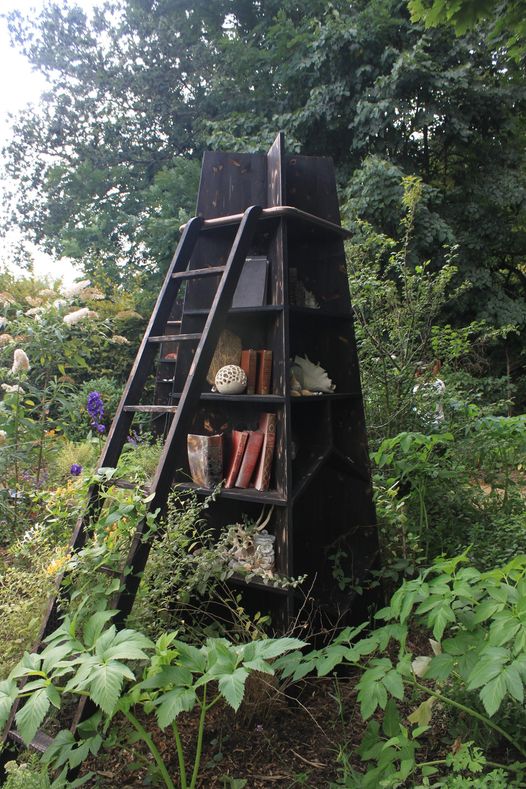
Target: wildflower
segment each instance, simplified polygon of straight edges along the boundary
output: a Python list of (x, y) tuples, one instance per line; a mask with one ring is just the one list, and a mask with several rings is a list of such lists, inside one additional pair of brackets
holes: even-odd
[(97, 430), (97, 432), (101, 434), (105, 432), (105, 427), (102, 423), (102, 419), (104, 415), (104, 407), (102, 398), (99, 392), (93, 391), (88, 394), (87, 403), (87, 409), (88, 413), (91, 418), (91, 427)]
[(2, 347), (14, 341), (14, 339), (11, 334), (6, 333), (2, 333), (1, 335), (0, 333), (0, 347)]
[(125, 337), (120, 335), (113, 335), (111, 339), (112, 342), (117, 344), (124, 345), (130, 345), (130, 341)]
[(125, 310), (118, 312), (114, 317), (119, 320), (138, 319), (142, 320), (142, 316), (137, 312), (133, 310)]
[(2, 445), (6, 442), (7, 438), (7, 434), (5, 430), (0, 430), (0, 445)]
[(33, 307), (25, 312), (25, 315), (29, 317), (40, 315), (43, 311), (41, 307)]
[(64, 556), (60, 556), (55, 559), (48, 565), (46, 569), (46, 573), (50, 575), (57, 575), (64, 567), (71, 558), (70, 554), (65, 554)]
[(88, 310), (87, 317), (92, 319), (97, 318), (99, 317), (97, 312), (93, 310)]
[(65, 306), (67, 305), (67, 301), (63, 299), (57, 299), (53, 302), (52, 306), (56, 308), (56, 309), (60, 309)]
[(82, 466), (78, 464), (75, 463), (71, 465), (70, 470), (71, 475), (75, 476), (79, 476), (81, 474), (82, 470)]
[(7, 394), (15, 394), (13, 393), (23, 394), (24, 392), (23, 388), (21, 386), (17, 385), (2, 384), (1, 387)]
[(90, 284), (90, 280), (81, 280), (81, 281), (74, 283), (67, 288), (63, 289), (62, 294), (67, 298), (71, 299), (75, 297), (84, 291)]
[(81, 321), (85, 318), (89, 317), (89, 313), (90, 311), (87, 307), (83, 307), (64, 316), (63, 321), (65, 323), (68, 325), (73, 325)]
[(11, 373), (15, 374), (22, 371), (27, 371), (30, 369), (30, 365), (28, 357), (26, 353), (21, 349), (16, 349), (14, 352), (14, 358), (13, 365), (11, 369)]
[(39, 292), (39, 296), (43, 298), (48, 298), (53, 297), (56, 295), (56, 291), (52, 290), (53, 289), (46, 288)]
[(5, 327), (6, 321), (4, 317), (0, 317), (0, 329), (3, 329)]
[(37, 307), (41, 306), (42, 302), (42, 299), (38, 297), (34, 297), (28, 296), (25, 299), (26, 303), (27, 303), (32, 307)]

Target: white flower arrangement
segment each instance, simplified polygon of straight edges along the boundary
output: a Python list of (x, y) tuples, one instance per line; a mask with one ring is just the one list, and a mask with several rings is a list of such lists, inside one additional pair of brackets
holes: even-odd
[(120, 335), (116, 335), (112, 336), (111, 341), (116, 344), (123, 345), (130, 345), (130, 341), (125, 337)]
[(23, 394), (24, 390), (21, 386), (17, 385), (13, 385), (5, 384), (5, 383), (1, 385), (1, 387), (7, 394), (16, 394), (14, 393)]

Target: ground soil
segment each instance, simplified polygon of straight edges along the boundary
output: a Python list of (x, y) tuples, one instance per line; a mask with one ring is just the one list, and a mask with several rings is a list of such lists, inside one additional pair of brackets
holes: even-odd
[[(363, 724), (357, 712), (353, 679), (339, 680), (337, 693), (334, 679), (326, 679), (307, 683), (293, 691), (295, 698), (271, 691), (258, 681), (247, 688), (246, 700), (237, 714), (218, 704), (211, 712), (206, 727), (199, 788), (234, 787), (225, 777), (246, 780), (245, 789), (270, 789), (305, 786), (314, 789), (327, 787), (338, 778), (338, 753), (345, 744), (349, 753), (356, 750), (363, 733)], [(131, 765), (138, 762), (137, 749), (146, 757), (146, 750), (140, 746), (117, 748), (88, 766), (96, 773), (92, 785), (106, 789), (117, 786), (123, 789), (156, 785), (145, 769), (130, 770)], [(193, 754), (197, 729), (197, 715), (186, 714), (177, 719), (189, 760)], [(169, 767), (170, 773), (175, 783), (178, 770), (174, 745), (170, 735), (156, 731), (155, 740)], [(339, 717), (338, 694), (343, 708), (344, 724)]]

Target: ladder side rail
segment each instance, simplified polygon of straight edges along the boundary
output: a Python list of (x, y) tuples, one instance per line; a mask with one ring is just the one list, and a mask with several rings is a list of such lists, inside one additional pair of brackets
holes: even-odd
[[(251, 243), (256, 230), (262, 209), (258, 205), (247, 208), (240, 224), (225, 267), (225, 271), (217, 290), (193, 361), (179, 401), (179, 407), (172, 421), (151, 486), (154, 495), (149, 505), (149, 511), (163, 510), (167, 502), (174, 471), (170, 461), (177, 443), (181, 436), (187, 433), (201, 394), (202, 384), (210, 365), (217, 343), (219, 333), (225, 322), (245, 259), (249, 252)], [(111, 608), (119, 610), (113, 621), (121, 628), (130, 612), (140, 581), (140, 576), (146, 564), (150, 549), (150, 541), (145, 533), (146, 525), (144, 520), (138, 527), (132, 542), (125, 565), (126, 575), (123, 579), (123, 589), (117, 596)]]
[(158, 349), (156, 345), (149, 341), (152, 335), (160, 335), (169, 319), (172, 307), (182, 281), (173, 278), (173, 274), (185, 271), (188, 265), (201, 229), (203, 218), (195, 217), (190, 220), (181, 238), (173, 257), (144, 335), (118, 406), (106, 443), (98, 463), (98, 467), (115, 466), (129, 431), (133, 415), (124, 411), (124, 406), (138, 401), (152, 362)]

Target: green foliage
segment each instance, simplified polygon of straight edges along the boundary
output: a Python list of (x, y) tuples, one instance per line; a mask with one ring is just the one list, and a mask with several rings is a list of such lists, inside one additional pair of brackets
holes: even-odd
[(424, 21), (427, 28), (446, 23), (451, 25), (459, 36), (481, 23), (488, 29), (490, 39), (494, 45), (505, 46), (510, 56), (519, 62), (526, 52), (526, 23), (524, 19), (524, 8), (520, 0), (508, 0), (504, 4), (494, 0), (435, 0), (407, 0), (413, 22)]
[[(12, 36), (34, 68), (45, 73), (52, 86), (38, 112), (34, 107), (18, 118), (7, 152), (9, 173), (15, 182), (11, 220), (49, 250), (76, 257), (99, 284), (119, 279), (124, 287), (151, 286), (173, 250), (181, 218), (193, 212), (199, 158), (205, 149), (263, 151), (281, 127), (287, 134), (289, 151), (332, 155), (340, 182), (352, 204), (352, 220), (367, 220), (379, 232), (395, 239), (400, 213), (400, 177), (418, 175), (425, 180), (423, 203), (416, 221), (416, 245), (419, 257), (435, 266), (444, 261), (444, 245), (458, 244), (457, 264), (464, 279), (473, 283), (461, 307), (468, 321), (485, 318), (490, 324), (525, 325), (525, 293), (521, 265), (525, 252), (523, 124), (520, 119), (524, 99), (519, 69), (480, 35), (455, 36), (449, 29), (427, 30), (410, 22), (405, 1), (395, 0), (326, 3), (316, 0), (301, 3), (247, 0), (182, 3), (140, 3), (118, 0), (113, 10), (101, 7), (91, 17), (71, 6), (45, 8), (40, 16), (28, 18), (15, 12), (8, 17)], [(447, 320), (454, 326), (461, 313), (457, 309)], [(510, 354), (519, 355), (519, 343), (510, 342)], [(130, 121), (130, 108), (142, 108)], [(507, 2), (506, 14), (518, 4)]]
[[(18, 696), (26, 700), (16, 714), (16, 726), (24, 742), (29, 743), (43, 722), (51, 706), (59, 709), (68, 695), (89, 697), (100, 710), (81, 726), (81, 739), (76, 741), (69, 730), (60, 732), (46, 753), (46, 760), (55, 768), (76, 767), (91, 754), (96, 755), (103, 744), (103, 737), (114, 714), (121, 713), (150, 750), (165, 786), (174, 789), (175, 785), (151, 736), (136, 716), (136, 709), (140, 707), (145, 715), (154, 714), (161, 730), (171, 726), (177, 751), (181, 789), (195, 789), (199, 773), (206, 713), (222, 699), (237, 712), (243, 699), (246, 681), (252, 671), (274, 674), (273, 661), (288, 651), (302, 648), (306, 644), (294, 638), (268, 639), (237, 646), (224, 639), (209, 639), (199, 648), (177, 640), (176, 633), (165, 633), (154, 643), (144, 635), (132, 629), (117, 631), (114, 625), (106, 627), (112, 612), (100, 611), (88, 617), (80, 631), (76, 620), (66, 617), (61, 627), (46, 639), (47, 645), (39, 655), (26, 653), (7, 680), (0, 683), (0, 726), (4, 726), (13, 702)], [(176, 718), (196, 707), (200, 710), (196, 743), (196, 752), (192, 772), (188, 775)], [(27, 678), (27, 684), (17, 684)]]
[(417, 413), (415, 407), (415, 371), (422, 361), (432, 359), (432, 341), (434, 325), (446, 303), (453, 301), (458, 294), (450, 285), (457, 269), (449, 263), (436, 272), (432, 272), (426, 263), (411, 266), (409, 260), (414, 230), (415, 217), (422, 200), (422, 182), (415, 178), (407, 178), (399, 182), (400, 190), (399, 201), (403, 213), (400, 222), (404, 234), (401, 241), (376, 233), (370, 225), (361, 223), (359, 235), (348, 243), (349, 279), (357, 325), (357, 340), (360, 357), (369, 429), (375, 442), (379, 436), (393, 435), (409, 423), (429, 425), (429, 413), (434, 411), (436, 403), (430, 402)]
[[(202, 499), (193, 492), (175, 490), (170, 497), (165, 520), (157, 527), (162, 532), (153, 545), (133, 614), (138, 624), (154, 637), (167, 628), (177, 625), (179, 631), (198, 641), (206, 634), (228, 633), (230, 638), (260, 637), (270, 617), (260, 613), (250, 617), (243, 607), (241, 595), (228, 586), (226, 581), (236, 573), (248, 580), (258, 574), (241, 568), (236, 558), (239, 549), (244, 551), (253, 547), (253, 538), (259, 529), (259, 524), (247, 517), (242, 523), (230, 524), (219, 531), (207, 524), (206, 514), (211, 499)], [(305, 579), (266, 574), (264, 580), (270, 586), (285, 588), (296, 587)]]
[[(59, 418), (61, 423), (65, 428), (65, 433), (70, 441), (82, 441), (91, 431), (89, 414), (86, 409), (87, 399), (90, 392), (95, 391), (100, 392), (104, 405), (104, 423), (107, 429), (112, 421), (120, 398), (122, 383), (112, 377), (100, 377), (86, 380), (60, 404)], [(108, 362), (111, 353), (108, 351)]]
[[(308, 653), (293, 652), (276, 662), (284, 677), (299, 679), (313, 671), (324, 677), (342, 663), (360, 671), (357, 699), (364, 722), (371, 719), (360, 748), (361, 757), (367, 765), (367, 772), (344, 786), (398, 786), (411, 777), (413, 782), (420, 776), (426, 780), (447, 768), (456, 773), (478, 774), (484, 770), (486, 759), (475, 743), (467, 742), (441, 759), (428, 762), (418, 760), (437, 704), (464, 713), (467, 735), (471, 721), (487, 727), (498, 741), (505, 741), (526, 760), (526, 751), (514, 731), (504, 729), (501, 724), (502, 710), (508, 705), (514, 706), (518, 717), (524, 726), (524, 686), (526, 679), (526, 555), (521, 555), (501, 568), (483, 573), (466, 564), (466, 556), (439, 562), (411, 581), (405, 581), (391, 599), (389, 606), (378, 612), (376, 619), (386, 622), (364, 638), (356, 639), (364, 627), (344, 630), (327, 648)], [(414, 655), (409, 637), (415, 627), (430, 636), (431, 655)], [(409, 702), (415, 710), (407, 717), (412, 729), (402, 723), (402, 705)], [(515, 765), (495, 765), (518, 775), (526, 769), (526, 762)], [(468, 702), (458, 701), (461, 693), (468, 697)]]

